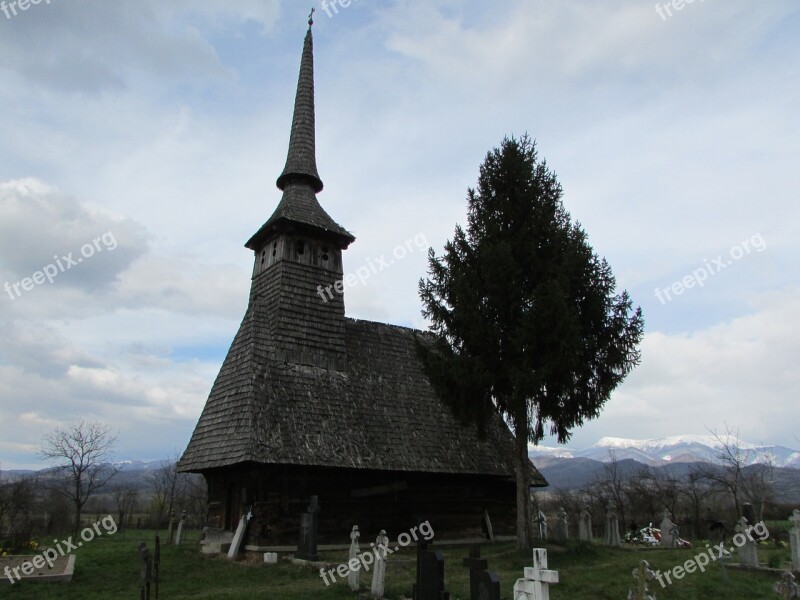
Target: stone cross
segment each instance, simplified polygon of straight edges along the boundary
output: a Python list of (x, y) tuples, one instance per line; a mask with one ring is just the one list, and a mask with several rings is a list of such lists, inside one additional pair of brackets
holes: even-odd
[(470, 600), (500, 600), (500, 586), (499, 581), (495, 575), (487, 571), (488, 567), (488, 560), (480, 557), (480, 545), (474, 544), (470, 546), (469, 558), (463, 558), (463, 565), (469, 569), (470, 573)]
[(549, 600), (549, 585), (559, 583), (559, 577), (557, 571), (547, 569), (547, 550), (535, 548), (533, 551), (533, 567), (524, 567), (524, 579), (518, 579), (513, 588), (513, 600)]
[(539, 509), (538, 515), (535, 521), (538, 525), (539, 539), (543, 541), (547, 540), (548, 536), (548, 532), (547, 519), (545, 514)]
[(656, 576), (655, 572), (649, 568), (649, 564), (646, 560), (642, 560), (637, 568), (633, 570), (632, 575), (635, 581), (635, 588), (628, 592), (627, 600), (656, 600), (655, 595), (649, 595), (648, 581), (653, 580)]
[(800, 599), (800, 586), (796, 583), (794, 575), (790, 572), (787, 571), (782, 574), (781, 581), (777, 582), (773, 585), (773, 590), (784, 600), (793, 600)]
[(747, 531), (749, 527), (745, 517), (741, 517), (736, 528), (737, 536), (741, 534), (745, 541), (737, 547), (739, 557), (740, 565), (746, 567), (758, 567), (758, 561), (756, 543), (747, 536)]
[(661, 536), (660, 545), (664, 547), (674, 547), (677, 542), (677, 538), (676, 531), (677, 527), (675, 523), (671, 520), (669, 511), (665, 509), (663, 517), (660, 526), (660, 530)]
[(610, 502), (606, 508), (605, 545), (617, 547), (620, 546), (619, 521), (614, 505)]
[(181, 516), (178, 526), (175, 543), (179, 546), (181, 544), (187, 515), (187, 511), (183, 509)]
[(381, 530), (373, 545), (375, 554), (372, 583), (371, 584), (371, 594), (373, 598), (380, 599), (384, 597), (386, 562), (389, 541), (385, 530)]
[(568, 519), (567, 514), (563, 506), (559, 511), (558, 516), (558, 520), (556, 526), (556, 539), (560, 542), (565, 542), (569, 540)]
[(416, 581), (412, 589), (412, 600), (449, 600), (449, 593), (444, 590), (444, 559), (442, 553), (429, 551), (427, 542), (418, 539), (417, 548), (417, 568)]
[(795, 509), (790, 519), (794, 526), (789, 533), (791, 549), (792, 564), (794, 570), (800, 572), (800, 510)]
[[(360, 536), (359, 530), (357, 525), (354, 525), (351, 531), (350, 537), (351, 541), (348, 558), (350, 564), (353, 559), (357, 559), (359, 551), (360, 550), (358, 541)], [(351, 591), (358, 591), (359, 587), (359, 583), (360, 569), (354, 569), (350, 568), (348, 574), (348, 584)]]
[(580, 515), (579, 522), (579, 539), (584, 542), (591, 543), (593, 539), (591, 514), (588, 506), (583, 509)]

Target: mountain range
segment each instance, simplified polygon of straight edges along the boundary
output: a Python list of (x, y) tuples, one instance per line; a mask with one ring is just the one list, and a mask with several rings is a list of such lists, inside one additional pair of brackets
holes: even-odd
[[(574, 450), (564, 447), (552, 447), (538, 446), (530, 448), (529, 455), (538, 464), (537, 458), (547, 457), (554, 458), (585, 458), (603, 462), (630, 459), (649, 466), (659, 466), (678, 463), (719, 462), (718, 455), (723, 445), (721, 441), (712, 435), (683, 435), (645, 440), (605, 437), (593, 445), (582, 450)], [(723, 438), (729, 445), (738, 447), (741, 451), (743, 462), (747, 465), (763, 463), (766, 455), (771, 457), (773, 466), (800, 469), (800, 451), (777, 445), (753, 444), (732, 437), (729, 439)]]

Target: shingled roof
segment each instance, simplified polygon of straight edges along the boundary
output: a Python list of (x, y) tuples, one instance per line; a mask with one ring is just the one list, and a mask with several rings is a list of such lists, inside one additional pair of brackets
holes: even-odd
[[(262, 338), (267, 330), (259, 326), (269, 318), (256, 300), (250, 307), (227, 356), (180, 465), (182, 471), (202, 471), (246, 462), (419, 472), (483, 474), (513, 477), (513, 437), (499, 416), (488, 429), (486, 439), (480, 440), (474, 428), (461, 426), (430, 385), (422, 369), (414, 341), (421, 331), (381, 323), (346, 319), (347, 368), (344, 372), (270, 361), (267, 341)], [(534, 484), (547, 484), (535, 470)]]
[[(301, 229), (309, 241), (329, 243), (332, 239), (342, 251), (355, 238), (328, 216), (315, 197), (323, 187), (316, 168), (314, 135), (313, 45), (310, 27), (305, 39), (287, 162), (277, 184), (284, 194), (274, 213), (246, 245), (256, 252), (256, 265), (248, 310), (224, 361), (178, 469), (197, 472), (243, 464), (290, 465), (432, 473), (477, 474), (514, 478), (513, 436), (498, 414), (487, 428), (485, 439), (480, 439), (475, 428), (462, 426), (430, 385), (417, 352), (416, 340), (425, 333), (408, 328), (345, 318), (343, 298), (322, 299), (317, 290), (342, 278), (341, 261), (324, 264), (305, 251), (305, 241), (294, 239), (304, 251), (277, 250), (278, 238), (295, 236)], [(533, 465), (533, 485), (547, 485)], [(272, 243), (271, 263), (266, 263), (265, 245)]]

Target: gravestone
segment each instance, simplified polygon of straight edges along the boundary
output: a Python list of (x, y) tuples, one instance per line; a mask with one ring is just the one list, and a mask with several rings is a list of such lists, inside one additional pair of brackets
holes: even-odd
[[(749, 526), (745, 517), (741, 517), (736, 528), (737, 533), (734, 537), (738, 552), (740, 565), (746, 567), (758, 567), (758, 561), (756, 543), (748, 537), (747, 532)], [(744, 538), (743, 542), (739, 544), (736, 539)]]
[(463, 565), (469, 569), (470, 573), (470, 600), (500, 600), (500, 586), (499, 581), (493, 573), (488, 572), (488, 560), (480, 557), (480, 545), (474, 543), (470, 548), (469, 558), (463, 559)]
[(533, 567), (525, 567), (524, 572), (524, 578), (516, 580), (513, 590), (513, 600), (549, 600), (549, 584), (558, 584), (559, 580), (558, 572), (547, 568), (547, 550), (535, 548), (533, 551)]
[(384, 597), (386, 562), (387, 553), (389, 541), (385, 530), (381, 530), (373, 545), (375, 554), (375, 558), (373, 570), (373, 575), (371, 587), (371, 594), (373, 598), (380, 599)]
[(677, 543), (677, 526), (671, 519), (671, 515), (667, 509), (665, 509), (663, 517), (660, 526), (661, 539), (659, 544), (663, 547), (674, 547)]
[(242, 516), (239, 523), (227, 554), (227, 559), (235, 559), (237, 556), (244, 540), (248, 524), (252, 516), (252, 512), (248, 511), (248, 513)]
[(796, 600), (800, 599), (800, 586), (796, 583), (795, 576), (790, 572), (787, 571), (782, 573), (781, 580), (773, 585), (773, 590), (784, 600)]
[(584, 542), (591, 543), (593, 539), (591, 514), (588, 506), (582, 510), (579, 519), (579, 540)]
[(609, 502), (606, 509), (605, 545), (615, 547), (620, 546), (619, 521), (614, 504)]
[(300, 539), (298, 545), (298, 550), (295, 556), (296, 558), (313, 562), (319, 562), (317, 543), (319, 516), (320, 508), (318, 502), (318, 496), (314, 495), (310, 497), (310, 503), (308, 507), (307, 512), (303, 514), (301, 518)]
[(790, 519), (793, 524), (793, 528), (789, 531), (790, 541), (793, 570), (800, 572), (800, 510), (795, 509)]
[(546, 515), (539, 509), (538, 515), (535, 521), (538, 526), (539, 539), (542, 541), (546, 541), (548, 538), (548, 528)]
[(176, 545), (180, 545), (182, 541), (187, 514), (187, 510), (183, 510), (181, 515), (180, 522), (179, 522), (175, 541)]
[(487, 536), (490, 542), (494, 543), (495, 538), (489, 514), (486, 509), (484, 512), (484, 524)]
[[(348, 558), (349, 558), (348, 564), (354, 559), (357, 559), (359, 551), (360, 550), (358, 541), (360, 536), (359, 530), (357, 525), (354, 525), (351, 531), (350, 537), (351, 541)], [(350, 568), (348, 574), (348, 584), (351, 591), (358, 591), (359, 587), (359, 581), (360, 569), (354, 569)]]
[(744, 503), (742, 506), (742, 512), (743, 516), (747, 519), (747, 521), (750, 525), (754, 525), (756, 522), (755, 512), (753, 507), (751, 503)]
[(555, 539), (559, 542), (563, 543), (567, 542), (569, 538), (568, 519), (565, 509), (563, 507), (559, 509), (558, 520), (556, 524)]
[(655, 595), (650, 595), (648, 585), (648, 581), (655, 579), (656, 575), (654, 571), (650, 569), (649, 564), (646, 560), (642, 560), (637, 568), (633, 570), (632, 574), (635, 581), (635, 587), (629, 590), (627, 600), (656, 600)]
[(140, 542), (137, 551), (137, 556), (139, 564), (139, 578), (140, 596), (141, 600), (150, 600), (150, 591), (152, 579), (152, 559), (148, 548), (146, 542)]
[(168, 530), (167, 545), (173, 544), (174, 529), (175, 521), (175, 515), (174, 511), (171, 511), (169, 519)]
[(442, 553), (428, 550), (428, 543), (423, 540), (418, 540), (417, 547), (417, 565), (416, 582), (413, 586), (412, 593), (413, 600), (449, 600), (450, 594), (444, 590), (444, 559)]

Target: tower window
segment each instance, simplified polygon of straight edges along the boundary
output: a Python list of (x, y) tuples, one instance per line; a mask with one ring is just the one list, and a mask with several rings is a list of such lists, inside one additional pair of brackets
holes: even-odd
[(328, 261), (329, 259), (328, 248), (326, 247), (322, 247), (322, 260), (324, 261)]
[(261, 255), (261, 261), (260, 261), (262, 265), (264, 264), (266, 255), (266, 251), (264, 250), (262, 250)]
[(274, 242), (273, 244), (272, 253), (272, 257), (275, 257), (276, 255), (277, 246), (277, 242)]
[(298, 256), (302, 256), (304, 254), (305, 250), (305, 246), (304, 242), (301, 240), (296, 242), (296, 251)]

